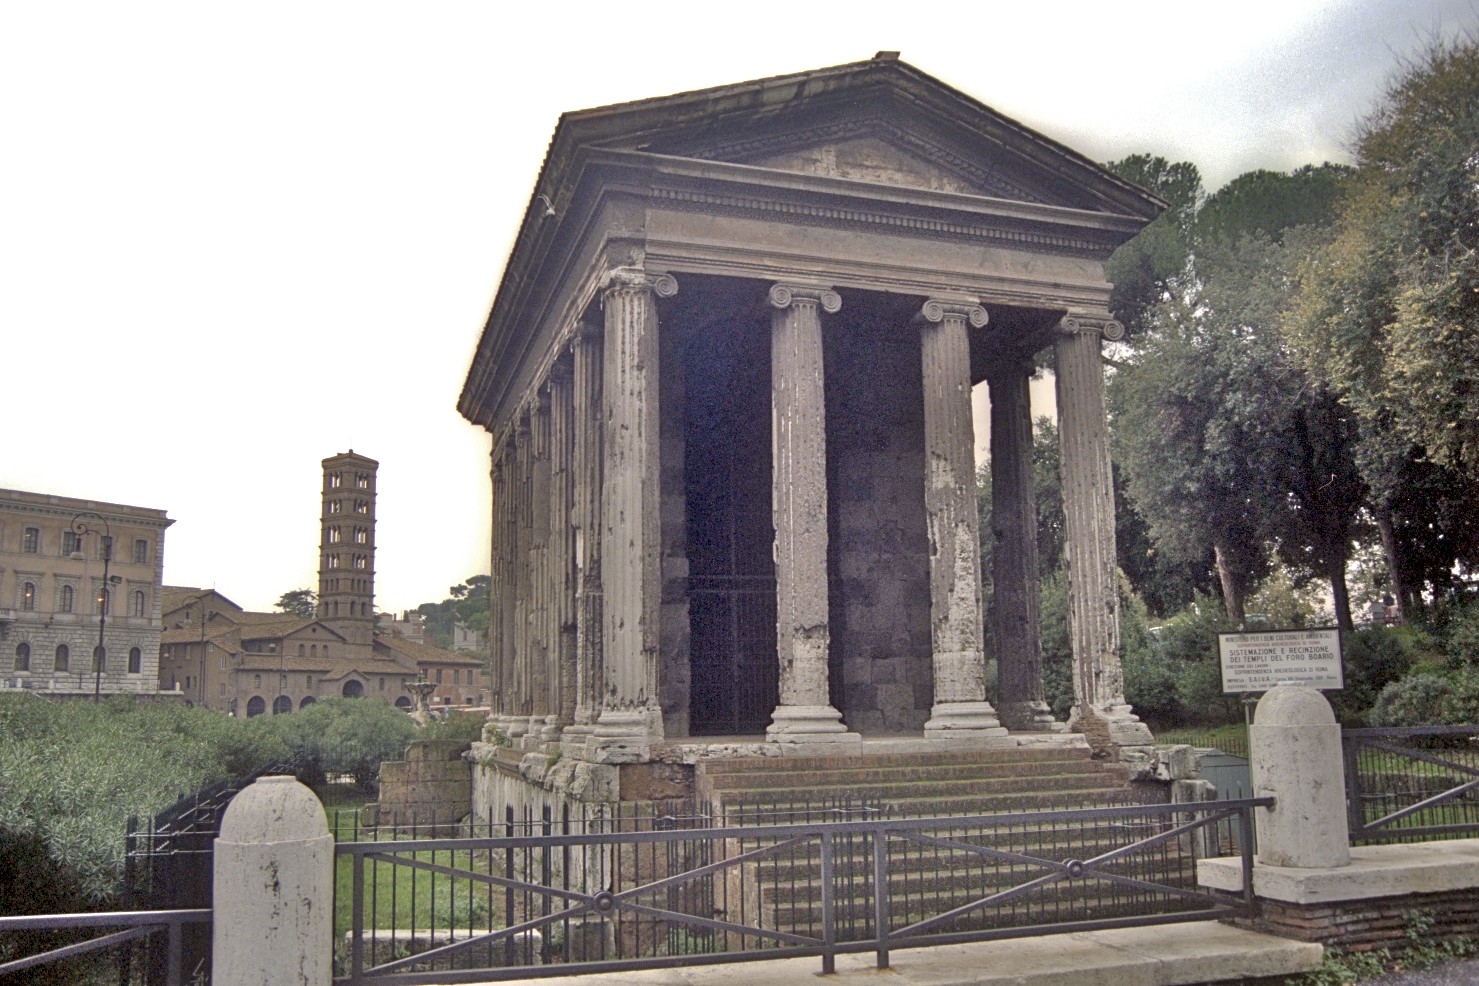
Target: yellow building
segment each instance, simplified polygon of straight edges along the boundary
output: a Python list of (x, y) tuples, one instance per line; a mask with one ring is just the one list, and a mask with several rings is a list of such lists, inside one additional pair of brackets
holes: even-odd
[(173, 522), (162, 510), (11, 490), (0, 490), (0, 686), (57, 695), (154, 694), (159, 691), (158, 659), (161, 630), (161, 593), (165, 531)]

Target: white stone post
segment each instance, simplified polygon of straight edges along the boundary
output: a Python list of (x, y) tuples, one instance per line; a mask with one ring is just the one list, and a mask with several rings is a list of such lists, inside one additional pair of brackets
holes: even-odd
[(827, 498), (824, 374), (820, 311), (837, 312), (842, 304), (835, 291), (775, 284), (768, 293), (772, 312), (772, 421), (774, 553), (777, 589), (777, 644), (779, 667), (779, 700), (766, 734), (771, 741), (793, 744), (860, 742), (861, 736), (847, 730), (829, 698), (829, 624)]
[(985, 694), (985, 659), (982, 630), (978, 519), (974, 475), (974, 440), (971, 410), (970, 345), (967, 323), (979, 329), (987, 324), (987, 312), (981, 305), (948, 303), (933, 299), (923, 305), (921, 335), (925, 452), (923, 471), (930, 554), (931, 621), (934, 698), (931, 714), (923, 729), (927, 738), (947, 738), (967, 732), (977, 736), (1006, 734)]
[(261, 778), (236, 796), (226, 810), (214, 851), (213, 982), (216, 986), (328, 986), (332, 978), (333, 865), (334, 847), (322, 805), (309, 789), (288, 775)]
[(1258, 837), (1258, 863), (1282, 867), (1327, 868), (1348, 866), (1350, 857), (1345, 797), (1341, 729), (1327, 700), (1315, 689), (1303, 684), (1281, 684), (1268, 691), (1258, 703), (1250, 730), (1251, 778), (1255, 797), (1273, 796), (1277, 801), (1272, 809), (1256, 809), (1255, 820)]

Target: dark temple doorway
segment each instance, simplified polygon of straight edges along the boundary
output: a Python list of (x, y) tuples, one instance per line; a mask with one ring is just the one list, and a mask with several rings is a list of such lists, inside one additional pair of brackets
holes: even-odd
[(758, 311), (752, 318), (734, 316), (693, 327), (686, 340), (685, 479), (690, 637), (689, 731), (694, 735), (730, 735), (763, 733), (778, 701), (775, 580), (771, 510), (771, 367), (768, 318)]

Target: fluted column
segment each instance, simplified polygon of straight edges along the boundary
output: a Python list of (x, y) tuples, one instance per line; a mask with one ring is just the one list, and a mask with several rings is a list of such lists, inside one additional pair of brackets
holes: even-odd
[(825, 412), (821, 310), (836, 313), (842, 299), (832, 290), (775, 284), (768, 294), (772, 312), (772, 422), (774, 554), (776, 571), (779, 702), (767, 731), (768, 739), (784, 743), (821, 743), (858, 742), (861, 737), (848, 731), (830, 702), (828, 677), (829, 629), (827, 554), (828, 545)]
[(970, 349), (967, 323), (979, 329), (988, 322), (983, 306), (929, 300), (921, 310), (921, 332), (925, 454), (923, 465), (925, 501), (929, 538), (934, 700), (930, 717), (924, 727), (927, 738), (946, 738), (966, 732), (971, 735), (1006, 734), (985, 696), (985, 663), (982, 634), (978, 519), (974, 484), (974, 442), (971, 411)]
[(636, 268), (617, 268), (609, 273), (602, 295), (604, 314), (604, 397), (606, 412), (604, 459), (602, 561), (604, 572), (604, 683), (602, 706), (593, 734), (595, 759), (612, 764), (646, 759), (651, 742), (663, 737), (657, 682), (661, 603), (659, 361), (657, 298), (674, 296), (678, 284), (669, 274), (653, 275)]
[(603, 330), (598, 324), (583, 322), (577, 328), (573, 345), (575, 486), (573, 520), (577, 566), (576, 692), (575, 727), (581, 734), (588, 733), (600, 710), (603, 677), (602, 658), (601, 512), (603, 425)]
[(528, 654), (530, 689), (529, 743), (534, 746), (543, 740), (543, 730), (550, 712), (551, 664), (553, 658), (550, 625), (550, 598), (549, 559), (551, 516), (550, 396), (547, 384), (538, 388), (530, 418), (532, 450), (532, 470), (530, 484), (531, 547), (531, 591), (529, 621), (530, 645)]
[(1115, 552), (1114, 509), (1100, 348), (1101, 338), (1122, 339), (1124, 328), (1106, 316), (1072, 316), (1062, 319), (1056, 347), (1056, 389), (1059, 414), (1061, 477), (1065, 522), (1065, 565), (1068, 577), (1068, 613), (1074, 663), (1075, 704), (1069, 725), (1083, 734), (1096, 749), (1150, 745), (1154, 740), (1126, 703), (1119, 651), (1119, 606)]
[(550, 397), (550, 459), (551, 463), (549, 577), (551, 597), (548, 623), (551, 635), (551, 708), (546, 720), (545, 739), (547, 743), (556, 741), (561, 730), (574, 722), (575, 694), (574, 557), (572, 520), (573, 432), (573, 401), (572, 370), (568, 360), (562, 359), (552, 367), (549, 375)]
[(1022, 356), (1004, 356), (987, 365), (986, 374), (990, 397), (991, 503), (993, 597), (990, 613), (990, 637), (997, 666), (997, 712), (1004, 725), (1015, 731), (1059, 731), (1065, 726), (1055, 722), (1045, 700), (1041, 659), (1036, 501), (1032, 467), (1032, 421), (1030, 397), (1031, 360)]

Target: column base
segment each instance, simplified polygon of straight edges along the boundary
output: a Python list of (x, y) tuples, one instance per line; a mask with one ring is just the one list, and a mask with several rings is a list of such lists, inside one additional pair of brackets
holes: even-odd
[(604, 710), (592, 728), (587, 745), (587, 757), (597, 763), (610, 764), (643, 762), (651, 760), (651, 744), (662, 739), (660, 710), (639, 709), (627, 711)]
[(1006, 736), (1008, 731), (1001, 724), (992, 705), (984, 701), (965, 702), (939, 702), (932, 707), (930, 719), (925, 723), (924, 732), (926, 739), (947, 739), (968, 735), (973, 737), (984, 736)]
[(861, 736), (857, 733), (849, 731), (841, 721), (841, 713), (829, 705), (814, 706), (780, 705), (772, 712), (772, 721), (766, 732), (767, 741), (782, 744), (824, 745), (838, 747), (861, 743)]
[(511, 741), (511, 745), (518, 746), (521, 738), (528, 731), (528, 716), (498, 715), (496, 722), (498, 730)]
[(586, 754), (587, 748), (591, 741), (594, 728), (593, 724), (585, 723), (576, 723), (565, 727), (560, 736), (559, 746), (562, 756), (574, 759), (589, 759)]
[(1102, 708), (1086, 707), (1075, 704), (1070, 716), (1069, 727), (1072, 731), (1083, 733), (1091, 746), (1097, 750), (1113, 747), (1122, 750), (1126, 748), (1153, 747), (1155, 740), (1149, 729), (1133, 712), (1132, 707), (1127, 704), (1110, 705)]
[(1044, 701), (1038, 701), (998, 703), (996, 711), (1001, 723), (1012, 732), (1067, 732), (1067, 724), (1054, 719), (1051, 710)]

